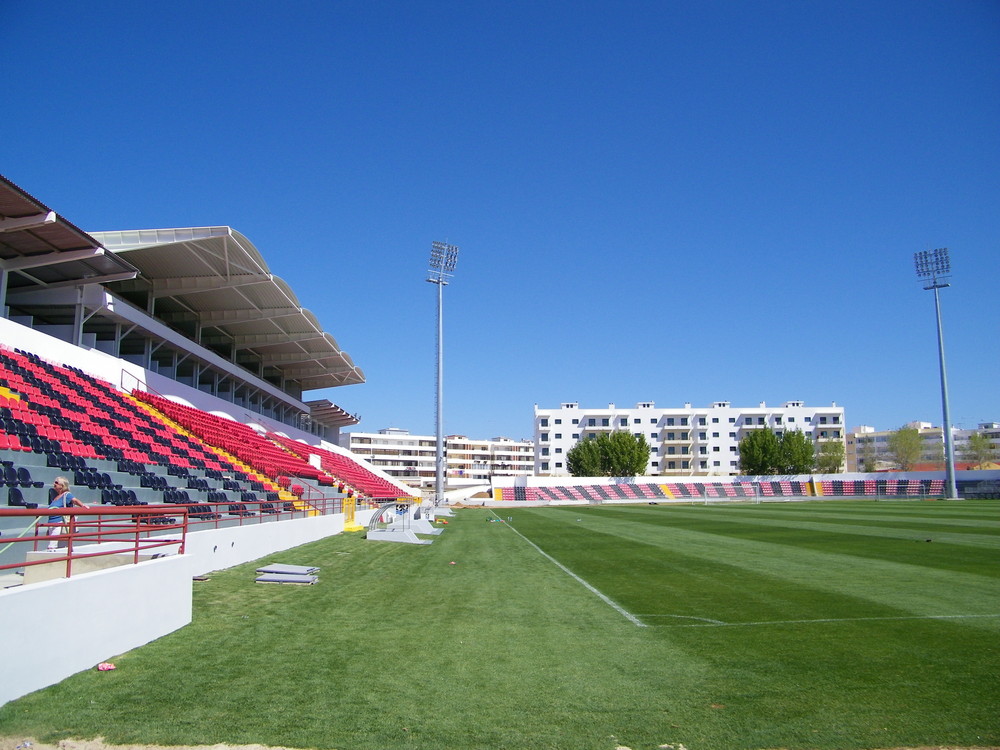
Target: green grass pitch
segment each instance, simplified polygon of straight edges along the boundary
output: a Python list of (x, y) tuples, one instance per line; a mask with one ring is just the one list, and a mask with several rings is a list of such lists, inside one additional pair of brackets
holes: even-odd
[(451, 750), (489, 749), (648, 750), (670, 745), (691, 750), (754, 748), (869, 748), (1000, 745), (1000, 501), (825, 502), (746, 505), (653, 505), (460, 510), (431, 546), (366, 542), (361, 534), (341, 534), (264, 560), (320, 566), (320, 582), (310, 587), (254, 585), (253, 564), (216, 573), (195, 585), (195, 616), (191, 626), (115, 659), (115, 672), (88, 671), (0, 708), (0, 736), (30, 735), (44, 741), (102, 736), (114, 743), (186, 745), (225, 743), (353, 750), (408, 748)]

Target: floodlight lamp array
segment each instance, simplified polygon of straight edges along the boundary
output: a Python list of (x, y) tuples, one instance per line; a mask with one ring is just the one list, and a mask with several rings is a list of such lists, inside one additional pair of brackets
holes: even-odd
[(452, 275), (456, 267), (459, 247), (442, 242), (434, 241), (432, 246), (429, 264), (429, 276), (428, 281), (443, 283), (445, 278)]
[(921, 251), (914, 254), (915, 271), (918, 277), (937, 279), (950, 275), (950, 258), (948, 248), (939, 248), (934, 250)]

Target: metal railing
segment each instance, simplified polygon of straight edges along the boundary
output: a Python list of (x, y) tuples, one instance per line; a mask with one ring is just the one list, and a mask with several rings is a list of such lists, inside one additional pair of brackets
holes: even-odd
[[(25, 528), (16, 537), (0, 536), (0, 562), (0, 573), (20, 573), (33, 566), (65, 563), (64, 577), (72, 577), (74, 565), (85, 559), (114, 556), (129, 556), (132, 565), (156, 555), (183, 554), (189, 525), (186, 509), (171, 505), (147, 505), (143, 506), (104, 506), (82, 509), (54, 509), (0, 508), (0, 519), (23, 517), (26, 522)], [(51, 517), (62, 517), (62, 522), (51, 522)], [(51, 543), (59, 546), (50, 552), (47, 548)], [(48, 553), (43, 555), (31, 555), (27, 553)]]

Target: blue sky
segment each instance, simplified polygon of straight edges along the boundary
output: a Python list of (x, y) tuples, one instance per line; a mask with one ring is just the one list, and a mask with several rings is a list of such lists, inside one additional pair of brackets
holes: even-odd
[(533, 405), (631, 406), (649, 399), (661, 406), (833, 401), (846, 408), (847, 422), (890, 429), (910, 420), (941, 421), (933, 300), (913, 275), (913, 252), (949, 246), (954, 267), (953, 286), (942, 293), (953, 422), (966, 427), (1000, 418), (998, 297), (1000, 230), (1000, 4), (992, 0), (845, 2), (243, 2), (219, 1), (46, 3), (6, 0), (0, 4), (0, 60), (6, 73), (0, 172), (87, 231), (228, 224), (246, 235), (366, 373), (368, 383), (315, 393), (361, 416), (363, 431), (393, 426), (434, 433), (435, 286), (425, 282), (430, 242), (443, 239), (462, 247), (456, 277), (445, 290), (445, 431), (477, 437), (531, 437)]

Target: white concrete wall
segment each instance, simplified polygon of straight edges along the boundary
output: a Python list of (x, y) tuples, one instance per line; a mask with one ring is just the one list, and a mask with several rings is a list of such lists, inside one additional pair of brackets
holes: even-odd
[[(0, 642), (5, 645), (0, 673), (0, 704), (33, 692), (183, 627), (192, 621), (192, 577), (256, 560), (281, 551), (344, 532), (344, 516), (339, 514), (189, 533), (185, 554), (49, 581), (0, 590)], [(357, 511), (356, 521), (365, 527), (375, 510)]]
[(2, 675), (0, 679), (0, 704), (60, 681), (66, 677), (181, 628), (192, 620), (192, 587), (188, 561), (181, 557), (168, 557), (134, 565), (124, 566), (0, 591), (0, 640), (4, 645)]

